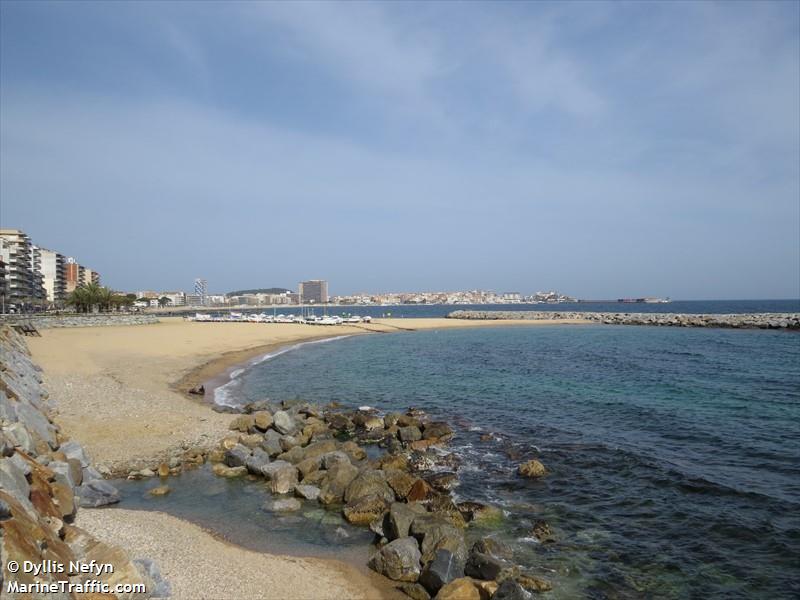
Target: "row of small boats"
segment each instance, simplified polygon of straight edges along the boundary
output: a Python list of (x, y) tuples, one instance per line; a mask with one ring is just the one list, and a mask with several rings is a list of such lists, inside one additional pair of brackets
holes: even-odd
[(268, 315), (264, 313), (256, 314), (247, 314), (232, 312), (226, 315), (214, 315), (207, 313), (196, 313), (194, 317), (188, 317), (188, 321), (199, 322), (231, 322), (254, 323), (284, 323), (318, 325), (333, 325), (367, 323), (371, 322), (371, 317), (354, 315), (342, 317), (343, 316), (287, 315), (282, 314), (274, 315)]

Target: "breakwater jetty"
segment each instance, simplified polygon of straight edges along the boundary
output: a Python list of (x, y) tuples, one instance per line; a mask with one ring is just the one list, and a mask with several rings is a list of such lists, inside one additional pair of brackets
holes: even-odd
[(580, 320), (589, 322), (616, 325), (633, 325), (683, 327), (703, 327), (749, 329), (785, 329), (800, 330), (800, 313), (760, 313), (738, 314), (702, 314), (588, 312), (576, 311), (569, 312), (549, 311), (474, 311), (458, 310), (448, 314), (447, 318), (455, 319), (480, 320)]

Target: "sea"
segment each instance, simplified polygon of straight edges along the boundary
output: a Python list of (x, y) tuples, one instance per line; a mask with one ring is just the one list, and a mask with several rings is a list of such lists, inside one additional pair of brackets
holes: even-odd
[[(295, 346), (274, 354), (238, 374), (224, 392), (226, 402), (236, 404), (261, 399), (297, 399), (356, 407), (367, 405), (386, 412), (416, 407), (453, 424), (457, 434), (449, 446), (459, 459), (457, 497), (502, 507), (504, 518), (489, 530), (470, 530), (470, 536), (493, 535), (512, 547), (516, 561), (554, 583), (550, 598), (795, 598), (800, 596), (800, 333), (780, 331), (586, 325), (434, 330), (360, 336)], [(157, 482), (122, 482), (123, 507), (163, 510), (197, 522), (231, 540), (254, 549), (365, 560), (370, 536), (346, 524), (335, 514), (310, 505), (297, 515), (279, 517), (260, 512), (264, 484), (216, 479), (203, 468), (169, 480), (174, 492), (164, 499), (148, 498), (145, 488)], [(516, 465), (529, 458), (541, 459), (551, 473), (540, 481), (518, 478)], [(544, 519), (554, 532), (554, 542), (541, 544), (531, 533), (534, 523)]]

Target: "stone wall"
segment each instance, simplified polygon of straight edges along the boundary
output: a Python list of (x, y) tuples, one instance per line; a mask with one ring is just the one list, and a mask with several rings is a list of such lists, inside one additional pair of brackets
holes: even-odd
[(152, 315), (100, 314), (90, 314), (86, 315), (42, 316), (6, 315), (0, 318), (0, 325), (5, 324), (30, 323), (38, 329), (51, 328), (107, 326), (132, 325), (154, 324), (159, 322), (158, 316)]
[[(68, 582), (83, 583), (91, 579), (103, 581), (109, 585), (145, 583), (146, 593), (118, 595), (119, 598), (145, 598), (164, 595), (165, 585), (153, 571), (151, 562), (146, 559), (132, 561), (122, 550), (97, 539), (72, 524), (79, 507), (95, 507), (120, 501), (120, 494), (93, 467), (85, 451), (77, 442), (67, 440), (52, 418), (54, 405), (43, 385), (41, 371), (32, 361), (23, 337), (6, 326), (0, 328), (0, 557), (2, 564), (0, 583), (3, 598), (36, 597), (69, 598), (74, 596), (64, 593), (37, 595), (6, 593), (5, 584), (15, 581), (20, 584)], [(93, 560), (113, 565), (113, 572), (97, 575), (69, 571), (71, 560), (86, 564)], [(25, 560), (33, 564), (61, 564), (65, 572), (52, 572), (36, 575), (21, 568), (15, 573), (9, 564), (25, 565)]]
[(467, 311), (459, 310), (448, 314), (446, 318), (481, 320), (546, 320), (555, 319), (578, 320), (604, 324), (690, 327), (746, 328), (775, 329), (800, 329), (800, 313), (761, 313), (739, 314), (689, 314), (667, 313), (626, 313), (592, 312), (526, 311)]

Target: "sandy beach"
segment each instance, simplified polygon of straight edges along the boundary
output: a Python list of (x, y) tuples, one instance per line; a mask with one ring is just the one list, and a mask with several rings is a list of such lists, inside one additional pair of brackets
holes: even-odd
[(399, 597), (383, 586), (377, 588), (368, 576), (341, 562), (273, 555), (250, 551), (215, 538), (196, 525), (160, 512), (117, 509), (82, 509), (75, 524), (100, 538), (108, 540), (124, 548), (133, 557), (147, 557), (155, 560), (163, 576), (171, 585), (173, 599), (216, 600), (223, 598), (284, 598), (292, 600), (370, 600), (388, 597)]

